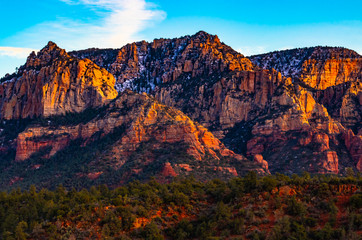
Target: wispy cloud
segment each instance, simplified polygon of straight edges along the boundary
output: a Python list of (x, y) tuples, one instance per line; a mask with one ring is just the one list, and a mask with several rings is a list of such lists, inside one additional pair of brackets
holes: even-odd
[[(0, 46), (0, 77), (6, 73), (14, 71), (15, 67), (21, 65), (29, 54), (36, 48), (42, 48), (50, 40), (56, 42), (59, 46), (68, 50), (84, 49), (92, 47), (105, 48), (119, 48), (126, 44), (137, 40), (144, 39), (144, 36), (140, 35), (143, 30), (150, 27), (166, 18), (166, 13), (158, 8), (147, 0), (58, 0), (67, 4), (74, 6), (79, 5), (83, 8), (88, 8), (95, 15), (85, 19), (84, 16), (68, 18), (58, 17), (56, 21), (51, 21), (40, 23), (2, 41), (6, 45)], [(27, 48), (17, 48), (12, 46), (21, 46)], [(58, 16), (63, 16), (60, 11)]]
[(66, 49), (79, 49), (93, 47), (114, 48), (121, 47), (125, 44), (139, 39), (139, 33), (143, 30), (157, 22), (161, 21), (166, 17), (166, 13), (156, 8), (154, 4), (146, 2), (146, 0), (58, 0), (67, 4), (74, 5), (83, 5), (88, 7), (96, 13), (100, 14), (101, 18), (88, 22), (81, 21), (80, 19), (58, 18), (58, 20), (53, 22), (44, 22), (24, 31), (13, 38), (17, 43), (22, 39), (27, 39), (28, 46), (38, 46), (40, 42), (44, 43), (49, 40), (54, 41)]
[(293, 46), (283, 46), (283, 47), (276, 49), (276, 50), (280, 51), (292, 49), (297, 48)]
[(0, 47), (0, 56), (7, 56), (15, 58), (25, 58), (33, 51), (37, 51), (37, 50), (29, 48), (25, 48), (9, 47)]
[(260, 54), (265, 53), (267, 51), (267, 47), (263, 46), (243, 46), (239, 48), (238, 47), (237, 51), (246, 56), (248, 56)]

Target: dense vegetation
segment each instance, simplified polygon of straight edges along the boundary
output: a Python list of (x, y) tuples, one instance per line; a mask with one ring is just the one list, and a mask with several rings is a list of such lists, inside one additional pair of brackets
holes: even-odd
[(144, 183), (136, 181), (115, 189), (109, 189), (103, 185), (79, 191), (58, 186), (56, 190), (38, 189), (33, 185), (28, 191), (15, 190), (0, 193), (0, 239), (246, 239), (360, 239), (362, 222), (362, 211), (361, 177), (352, 175), (341, 178), (334, 176), (311, 176), (307, 174), (300, 176), (294, 175), (290, 177), (279, 174), (274, 176), (258, 177), (254, 172), (250, 172), (243, 178), (234, 178), (227, 182), (216, 179), (208, 182), (199, 182), (193, 178), (179, 179), (167, 184), (162, 184), (154, 180)]

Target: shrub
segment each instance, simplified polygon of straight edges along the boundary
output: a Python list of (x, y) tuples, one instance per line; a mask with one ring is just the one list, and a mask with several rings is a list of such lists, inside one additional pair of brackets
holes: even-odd
[(306, 209), (303, 203), (297, 201), (295, 197), (296, 196), (292, 196), (287, 202), (286, 213), (292, 216), (301, 216), (306, 213)]
[(351, 208), (356, 209), (362, 208), (362, 194), (360, 193), (358, 193), (352, 196), (351, 197), (349, 201), (349, 204)]

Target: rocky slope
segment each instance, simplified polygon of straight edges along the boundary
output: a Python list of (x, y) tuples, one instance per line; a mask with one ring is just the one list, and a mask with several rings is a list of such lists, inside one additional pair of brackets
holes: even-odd
[[(240, 153), (244, 153), (253, 158), (269, 162), (269, 166), (272, 171), (291, 172), (307, 171), (325, 173), (337, 173), (347, 167), (357, 167), (360, 161), (351, 155), (344, 137), (350, 128), (357, 134), (361, 126), (361, 59), (358, 54), (350, 50), (339, 48), (315, 48), (299, 49), (246, 58), (221, 42), (218, 37), (204, 32), (200, 32), (194, 35), (175, 39), (157, 39), (153, 43), (141, 42), (128, 45), (123, 48), (103, 50), (92, 49), (70, 53), (78, 57), (88, 57), (114, 74), (117, 80), (118, 91), (123, 91), (126, 87), (139, 92), (147, 92), (153, 95), (164, 104), (178, 108), (210, 130), (230, 148)], [(301, 144), (304, 135), (312, 136), (308, 143)], [(324, 148), (314, 147), (323, 144)]]
[(362, 57), (354, 51), (345, 48), (319, 47), (295, 49), (264, 54), (250, 57), (251, 61), (257, 65), (265, 69), (275, 69), (287, 77), (291, 77), (294, 84), (302, 86), (312, 93), (314, 99), (319, 103), (326, 107), (329, 113), (332, 117), (340, 122), (346, 127), (354, 129), (356, 133), (360, 127), (361, 123), (362, 110), (361, 106), (362, 100), (361, 84), (362, 80)]
[[(315, 106), (320, 106), (320, 109), (325, 115), (324, 119), (310, 119), (314, 123), (310, 124), (314, 132), (316, 129), (323, 130), (324, 134), (328, 134), (324, 137), (334, 143), (330, 145), (324, 140), (324, 145), (336, 152), (325, 152), (324, 158), (328, 159), (328, 162), (332, 162), (338, 159), (343, 160), (350, 158), (353, 165), (357, 170), (361, 171), (361, 159), (362, 154), (360, 138), (361, 138), (362, 96), (362, 85), (361, 81), (362, 71), (362, 57), (355, 52), (344, 48), (316, 47), (314, 48), (296, 49), (270, 53), (251, 57), (250, 59), (256, 64), (266, 69), (276, 69), (292, 79), (294, 86), (298, 86), (298, 89), (303, 89), (308, 93), (308, 97), (299, 98), (299, 105), (303, 106), (308, 117), (308, 108)], [(320, 141), (314, 142), (311, 137), (311, 145), (320, 144)], [(340, 126), (330, 128), (330, 126), (336, 124)], [(300, 146), (294, 146), (294, 149), (300, 149)], [(318, 155), (315, 151), (312, 155)], [(295, 95), (298, 96), (298, 90)]]
[[(360, 74), (361, 62), (358, 54), (345, 49), (323, 48), (292, 50), (281, 55), (270, 54), (275, 61), (267, 61), (267, 56), (247, 58), (221, 42), (217, 36), (199, 32), (195, 35), (172, 39), (157, 39), (150, 43), (140, 42), (129, 44), (120, 49), (91, 49), (66, 53), (51, 43), (36, 56), (32, 55), (18, 73), (0, 85), (14, 95), (2, 94), (2, 106), (7, 106), (9, 114), (3, 119), (61, 114), (69, 111), (74, 113), (41, 121), (42, 125), (29, 127), (18, 127), (14, 138), (5, 137), (9, 132), (9, 125), (16, 129), (14, 125), (2, 123), (3, 132), (0, 136), (3, 142), (0, 151), (10, 156), (11, 149), (17, 149), (13, 156), (19, 163), (35, 153), (42, 154), (47, 158), (63, 159), (63, 152), (78, 144), (84, 148), (78, 149), (79, 160), (86, 156), (95, 160), (82, 164), (91, 168), (107, 161), (116, 171), (117, 179), (127, 180), (137, 175), (138, 177), (154, 175), (173, 176), (195, 172), (201, 176), (216, 172), (224, 176), (237, 175), (248, 169), (273, 172), (298, 173), (305, 171), (316, 173), (344, 173), (348, 167), (361, 171), (362, 159), (361, 135), (362, 89)], [(39, 98), (40, 103), (47, 102), (45, 111), (22, 111), (35, 113), (20, 114), (18, 109), (29, 109), (28, 95), (23, 96), (15, 83), (34, 94), (42, 91), (44, 82), (50, 81), (51, 85), (58, 86), (59, 78), (64, 69), (69, 69), (69, 82), (75, 82), (63, 95), (59, 94), (63, 88), (54, 88), (50, 103)], [(36, 79), (43, 79), (40, 83), (23, 85), (23, 78), (34, 69), (57, 69), (44, 77), (35, 71)], [(103, 106), (117, 95), (112, 86), (115, 80), (115, 87), (121, 95), (109, 105), (95, 111), (90, 106)], [(95, 169), (87, 173), (92, 178), (105, 177), (104, 170)], [(74, 67), (81, 62), (89, 64), (91, 71), (80, 71)], [(78, 120), (70, 126), (62, 120), (70, 116)], [(145, 95), (131, 93), (127, 90), (153, 95), (159, 104)], [(23, 99), (13, 106), (9, 104), (10, 95), (14, 99)], [(83, 87), (87, 79), (91, 82), (89, 87)], [(118, 169), (127, 169), (119, 177)], [(249, 158), (249, 162), (244, 160), (240, 153)], [(259, 164), (264, 170), (255, 167), (255, 163)], [(102, 145), (101, 150), (94, 152), (92, 148), (98, 149)], [(84, 109), (90, 110), (75, 115)], [(172, 108), (180, 109), (185, 115)], [(88, 148), (90, 153), (81, 152)], [(293, 65), (287, 65), (292, 58)], [(279, 62), (274, 67), (271, 62)], [(75, 88), (75, 93), (69, 94)]]
[(249, 60), (220, 41), (216, 35), (210, 35), (201, 31), (194, 35), (173, 39), (156, 39), (152, 43), (142, 42), (130, 44), (120, 49), (107, 49), (103, 50), (93, 49), (69, 53), (73, 56), (90, 59), (101, 66), (107, 68), (117, 79), (117, 89), (121, 91), (127, 88), (139, 92), (145, 92), (155, 95), (157, 99), (167, 105), (176, 107), (205, 126), (213, 130), (219, 137), (223, 136), (223, 130), (234, 126), (235, 122), (242, 120), (249, 120), (255, 117), (251, 110), (263, 111), (271, 96), (280, 85), (287, 84), (291, 80), (282, 78), (281, 74), (275, 71), (256, 69)]
[[(76, 151), (82, 151), (82, 147), (94, 153), (90, 159), (81, 155), (77, 161), (83, 161), (82, 170), (76, 169), (55, 171), (59, 179), (66, 177), (85, 177), (90, 181), (99, 179), (108, 179), (107, 183), (117, 185), (132, 179), (147, 179), (152, 176), (158, 176), (159, 180), (180, 175), (194, 175), (201, 179), (216, 177), (227, 178), (234, 176), (242, 175), (249, 170), (254, 170), (262, 174), (268, 173), (267, 166), (263, 166), (259, 163), (250, 161), (228, 149), (205, 128), (194, 122), (181, 112), (161, 104), (145, 94), (140, 95), (128, 90), (120, 94), (118, 98), (103, 108), (97, 109), (96, 114), (85, 121), (79, 122), (76, 117), (62, 124), (50, 118), (43, 122), (30, 124), (23, 132), (19, 133), (16, 139), (16, 152), (15, 161), (22, 162), (18, 164), (35, 166), (37, 174), (48, 171), (52, 164), (58, 164), (61, 159), (76, 157)], [(17, 176), (24, 181), (29, 181), (26, 171)], [(110, 180), (110, 169), (117, 175)], [(44, 164), (44, 158), (50, 160)], [(73, 148), (73, 146), (79, 146), (78, 150)], [(96, 148), (99, 152), (95, 153)]]
[(120, 49), (91, 49), (80, 51), (76, 51), (69, 53), (73, 56), (90, 59), (100, 66), (104, 67), (116, 77), (118, 90), (129, 88), (136, 91), (151, 92), (156, 86), (173, 82), (182, 77), (194, 78), (206, 75), (219, 74), (229, 71), (240, 70), (252, 70), (252, 63), (248, 59), (220, 41), (216, 35), (210, 35), (205, 32), (201, 31), (192, 36), (188, 36), (172, 39), (156, 39), (150, 43), (143, 41), (129, 44)]
[(59, 48), (56, 44), (49, 42), (37, 55), (33, 52), (28, 58), (26, 64), (20, 67), (17, 74), (4, 79), (0, 86), (0, 119), (7, 119), (31, 118), (45, 116), (64, 114), (68, 112), (80, 112), (88, 108), (99, 106), (105, 104), (117, 96), (117, 92), (114, 88), (115, 81), (114, 77), (103, 68), (99, 67), (88, 59), (81, 60), (70, 56), (64, 50)]

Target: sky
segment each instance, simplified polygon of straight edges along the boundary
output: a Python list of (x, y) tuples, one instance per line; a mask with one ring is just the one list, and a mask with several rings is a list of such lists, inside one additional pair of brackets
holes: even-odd
[(301, 47), (320, 46), (342, 46), (355, 50), (362, 55), (362, 0), (339, 1), (329, 0), (306, 0), (302, 1), (282, 0), (260, 0), (256, 1), (244, 0), (226, 0), (222, 1), (208, 0), (185, 0), (181, 1), (163, 0), (44, 0), (40, 1), (28, 0), (1, 0), (0, 27), (0, 77), (15, 71), (15, 68), (23, 65), (31, 51), (37, 51), (44, 47), (48, 41), (52, 41), (68, 51), (94, 47), (101, 48), (119, 48), (128, 43), (144, 40), (151, 41), (156, 38), (171, 38), (194, 34), (201, 30), (218, 35), (221, 40), (246, 56), (279, 50)]

